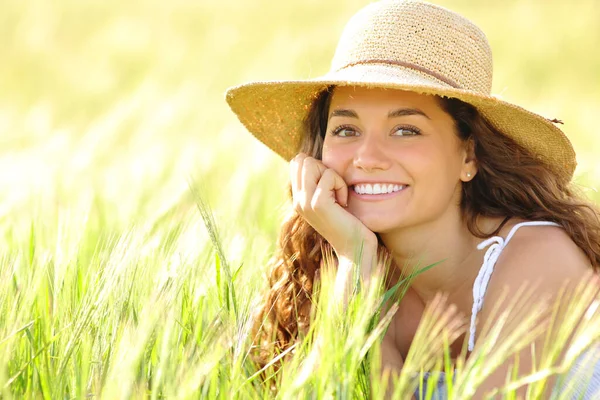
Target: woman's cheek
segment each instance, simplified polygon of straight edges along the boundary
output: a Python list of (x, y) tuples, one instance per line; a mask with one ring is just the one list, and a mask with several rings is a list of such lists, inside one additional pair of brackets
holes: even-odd
[(444, 163), (441, 161), (439, 152), (435, 149), (430, 148), (426, 146), (413, 145), (415, 146), (406, 147), (399, 149), (395, 154), (397, 161), (403, 164), (403, 165), (409, 172), (418, 174), (433, 171), (438, 173), (444, 170)]
[(325, 166), (332, 169), (339, 174), (343, 176), (344, 165), (347, 164), (347, 160), (349, 156), (347, 152), (333, 146), (324, 146), (322, 154), (322, 161)]

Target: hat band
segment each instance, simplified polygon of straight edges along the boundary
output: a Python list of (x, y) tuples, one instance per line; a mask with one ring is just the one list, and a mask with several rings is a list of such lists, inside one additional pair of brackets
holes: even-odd
[(430, 70), (419, 65), (407, 62), (394, 60), (372, 59), (368, 60), (363, 60), (347, 64), (336, 71), (337, 72), (344, 69), (357, 65), (364, 64), (389, 64), (396, 65), (415, 70), (424, 73), (433, 77), (449, 85), (454, 88), (458, 89), (462, 89), (462, 87), (454, 81), (436, 72)]

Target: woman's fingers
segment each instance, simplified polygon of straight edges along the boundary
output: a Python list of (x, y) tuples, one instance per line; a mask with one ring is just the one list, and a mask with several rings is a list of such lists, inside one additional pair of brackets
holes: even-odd
[(342, 177), (338, 175), (335, 171), (326, 167), (321, 161), (311, 157), (307, 157), (303, 159), (301, 184), (302, 188), (300, 191), (305, 198), (305, 204), (314, 204), (317, 196), (317, 190), (324, 191), (323, 195), (331, 199), (344, 206), (347, 205), (348, 190), (347, 186)]
[(325, 169), (315, 191), (315, 194), (313, 198), (313, 202), (316, 203), (320, 201), (335, 201), (342, 206), (347, 207), (348, 188), (343, 178), (332, 169)]
[(349, 195), (348, 191), (349, 189), (345, 181), (337, 173), (336, 175), (339, 180), (336, 179), (334, 189), (337, 202), (344, 207), (348, 207), (348, 199)]
[(290, 174), (292, 189), (294, 206), (298, 212), (305, 213), (312, 213), (318, 210), (322, 210), (336, 203), (346, 207), (348, 198), (348, 188), (342, 177), (333, 170), (326, 167), (321, 161), (300, 152), (290, 163)]
[(312, 198), (313, 197), (318, 184), (327, 169), (324, 164), (320, 161), (316, 159), (311, 157), (306, 157), (304, 161), (302, 169), (302, 175), (301, 179), (302, 183), (302, 187), (301, 191), (303, 191), (309, 203)]
[(294, 157), (290, 162), (290, 180), (292, 188), (292, 193), (295, 194), (302, 190), (302, 170), (304, 158), (308, 157), (304, 153), (300, 153)]
[(300, 154), (291, 161), (290, 170), (292, 185), (293, 204), (296, 211), (320, 234), (327, 240), (338, 254), (352, 254), (357, 245), (362, 245), (367, 241), (370, 247), (376, 248), (377, 240), (374, 234), (357, 218), (349, 212), (341, 207), (347, 206), (349, 190), (343, 178), (332, 169), (328, 168), (319, 160), (304, 154)]

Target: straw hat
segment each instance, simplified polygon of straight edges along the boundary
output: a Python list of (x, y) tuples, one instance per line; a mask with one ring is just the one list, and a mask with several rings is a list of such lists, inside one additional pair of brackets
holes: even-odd
[(298, 152), (303, 130), (303, 121), (312, 102), (320, 92), (330, 86), (360, 86), (407, 90), (415, 92), (457, 98), (476, 107), (481, 114), (500, 131), (534, 154), (538, 159), (548, 165), (561, 179), (570, 180), (576, 165), (575, 154), (570, 142), (563, 132), (548, 119), (492, 96), (492, 56), (490, 47), (483, 32), (469, 20), (443, 7), (419, 1), (401, 1), (385, 0), (368, 5), (352, 17), (343, 31), (328, 73), (318, 78), (303, 80), (254, 82), (231, 88), (226, 93), (227, 102), (239, 119), (253, 135), (286, 160), (290, 160)]

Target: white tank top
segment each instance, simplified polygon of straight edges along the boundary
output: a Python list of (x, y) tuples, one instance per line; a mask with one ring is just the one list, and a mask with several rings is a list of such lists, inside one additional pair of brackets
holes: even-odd
[(473, 290), (473, 304), (470, 325), (470, 331), (468, 347), (469, 352), (473, 350), (475, 344), (476, 322), (477, 314), (483, 306), (485, 293), (496, 263), (503, 250), (520, 227), (527, 226), (561, 226), (553, 222), (539, 221), (531, 221), (517, 224), (512, 228), (505, 239), (498, 236), (494, 236), (480, 243), (476, 248), (481, 250), (489, 246), (485, 254), (483, 263), (474, 283)]

